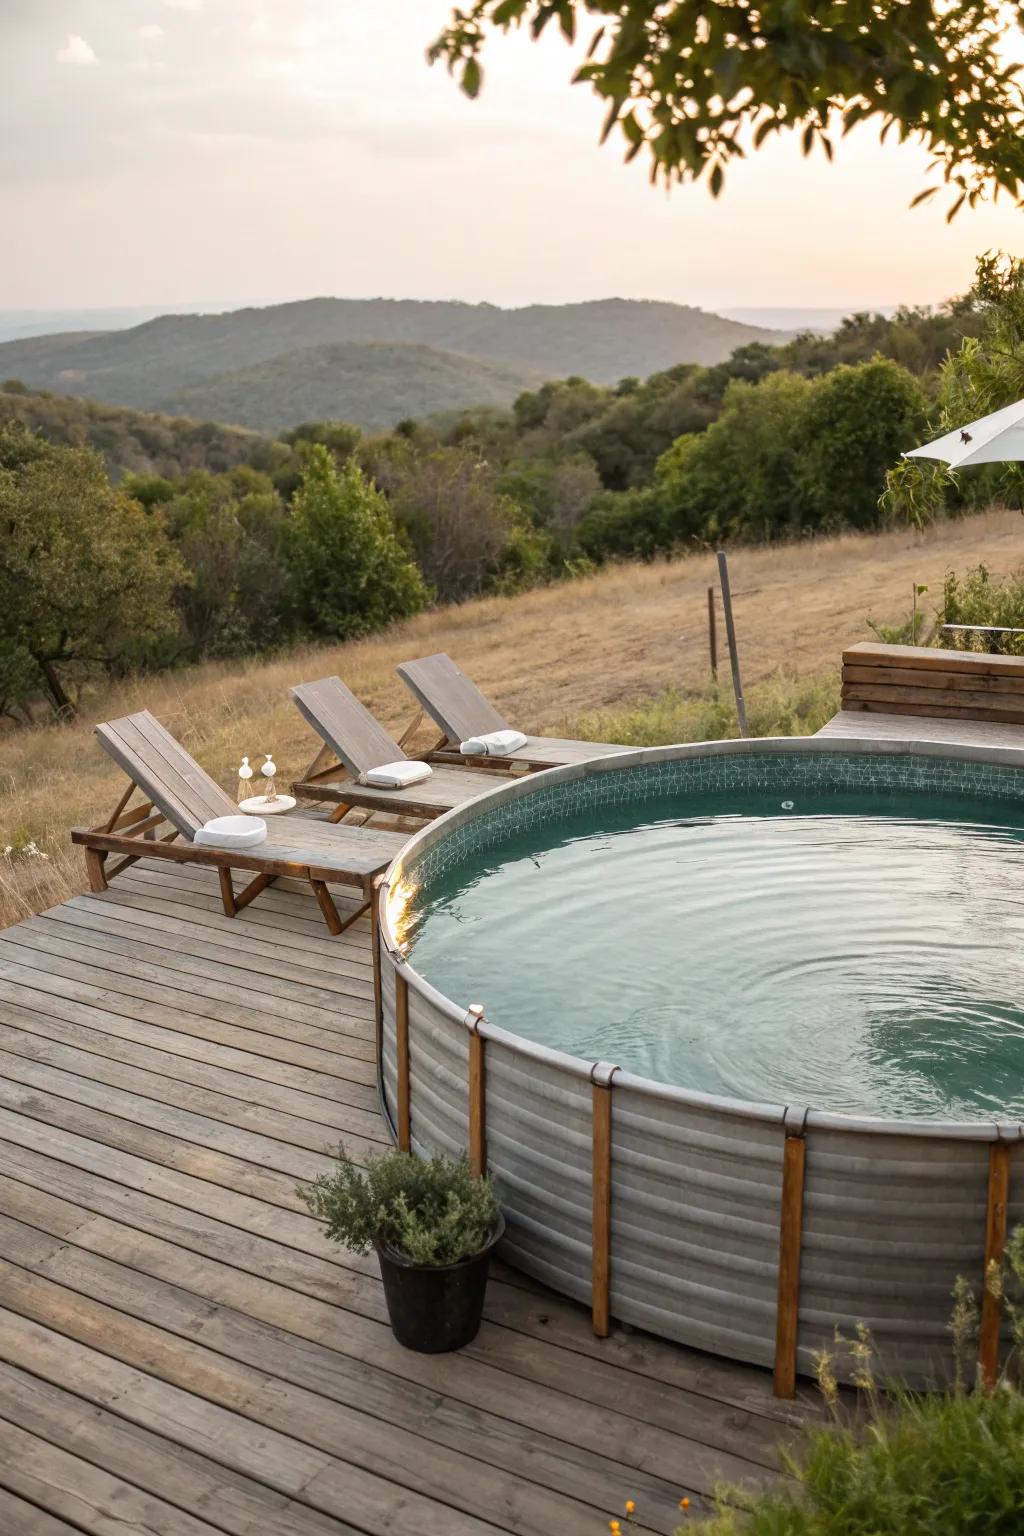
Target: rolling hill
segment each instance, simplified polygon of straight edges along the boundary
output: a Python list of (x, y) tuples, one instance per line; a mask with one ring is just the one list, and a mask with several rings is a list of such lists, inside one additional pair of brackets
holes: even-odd
[(0, 426), (16, 420), (55, 443), (69, 445), (89, 444), (103, 455), (109, 474), (116, 480), (129, 473), (175, 477), (200, 468), (216, 473), (253, 460), (263, 460), (273, 447), (257, 434), (207, 421), (199, 422), (45, 392), (37, 393), (0, 387)]
[[(296, 352), (347, 343), (405, 344), (457, 355), (458, 363), (436, 364), (435, 379), (449, 388), (455, 368), (469, 359), (510, 374), (526, 370), (532, 380), (580, 375), (596, 383), (614, 383), (626, 376), (644, 376), (683, 362), (712, 363), (724, 360), (736, 347), (755, 340), (774, 344), (786, 334), (736, 322), (687, 306), (621, 299), (507, 310), (481, 303), (321, 299), (217, 314), (167, 315), (127, 329), (31, 337), (0, 343), (0, 379), (20, 379), (29, 387), (155, 410), (175, 404), (197, 386), (227, 375), (227, 399), (238, 403), (236, 372), (289, 355), (287, 375), (297, 378)], [(294, 425), (306, 414), (284, 396), (271, 403), (275, 425)], [(213, 389), (204, 395), (207, 415), (231, 420), (221, 396)], [(420, 413), (451, 407), (441, 390), (436, 400), (426, 393), (417, 401)], [(365, 354), (362, 363), (382, 362), (393, 381), (395, 356), (378, 352)], [(362, 382), (365, 393), (380, 396), (376, 382), (368, 373)], [(392, 422), (408, 412), (400, 408), (389, 417)], [(482, 403), (463, 395), (460, 404)]]
[(361, 342), (305, 347), (186, 386), (161, 404), (171, 414), (215, 419), (274, 434), (301, 421), (346, 420), (372, 432), (387, 429), (403, 419), (476, 406), (508, 407), (522, 391), (537, 387), (544, 379), (523, 369), (498, 366), (443, 350), (410, 343)]

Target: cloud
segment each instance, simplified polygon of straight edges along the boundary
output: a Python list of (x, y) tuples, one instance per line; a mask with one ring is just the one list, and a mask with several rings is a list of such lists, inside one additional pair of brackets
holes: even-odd
[(95, 65), (98, 61), (97, 56), (92, 48), (82, 36), (68, 33), (64, 47), (58, 50), (55, 56), (55, 63), (67, 65)]
[(162, 3), (168, 8), (174, 10), (197, 12), (202, 12), (204, 0), (162, 0)]
[(147, 43), (158, 42), (164, 38), (165, 34), (163, 27), (155, 23), (142, 25), (138, 30), (138, 35), (140, 39)]

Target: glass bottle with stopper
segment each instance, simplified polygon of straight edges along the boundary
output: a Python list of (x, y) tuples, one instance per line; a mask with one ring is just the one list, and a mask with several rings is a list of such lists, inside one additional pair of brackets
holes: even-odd
[(267, 754), (266, 759), (260, 771), (264, 778), (264, 797), (269, 803), (277, 799), (276, 783), (276, 766), (271, 755)]
[(252, 795), (252, 789), (253, 769), (250, 765), (249, 758), (245, 756), (238, 771), (238, 790), (237, 799), (240, 804)]

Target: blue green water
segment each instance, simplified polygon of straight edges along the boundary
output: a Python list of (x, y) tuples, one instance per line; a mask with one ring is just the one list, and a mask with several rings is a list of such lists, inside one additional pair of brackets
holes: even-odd
[(681, 795), (646, 804), (585, 810), (502, 841), (430, 883), (413, 901), (406, 935), (413, 965), (456, 1003), (482, 1002), (491, 1020), (533, 1040), (676, 1085), (737, 1098), (877, 1116), (971, 1119), (1024, 1117), (1024, 806), (921, 795), (822, 795), (791, 801), (732, 792), (728, 797)]

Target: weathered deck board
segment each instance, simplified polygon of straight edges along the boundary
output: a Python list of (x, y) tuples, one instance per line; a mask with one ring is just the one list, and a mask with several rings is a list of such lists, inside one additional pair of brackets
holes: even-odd
[(385, 1143), (373, 1071), (372, 978), (366, 918), (340, 939), (330, 939), (308, 894), (272, 889), (234, 922), (221, 914), (215, 873), (143, 862), (103, 894), (78, 897), (0, 935), (0, 1528), (6, 1536), (101, 1536), (131, 1526), (162, 1536), (340, 1536), (426, 1530), (461, 1536), (557, 1529), (566, 1536), (589, 1536), (634, 1497), (641, 1532), (671, 1532), (683, 1492), (699, 1507), (721, 1479), (756, 1484), (773, 1473), (776, 1441), (815, 1407), (774, 1401), (768, 1375), (617, 1329), (595, 1340), (585, 1311), (498, 1266), (480, 1338), (455, 1357), (405, 1353), (389, 1333), (376, 1263), (328, 1245), (294, 1190), (321, 1167), (341, 1136), (358, 1155)]

